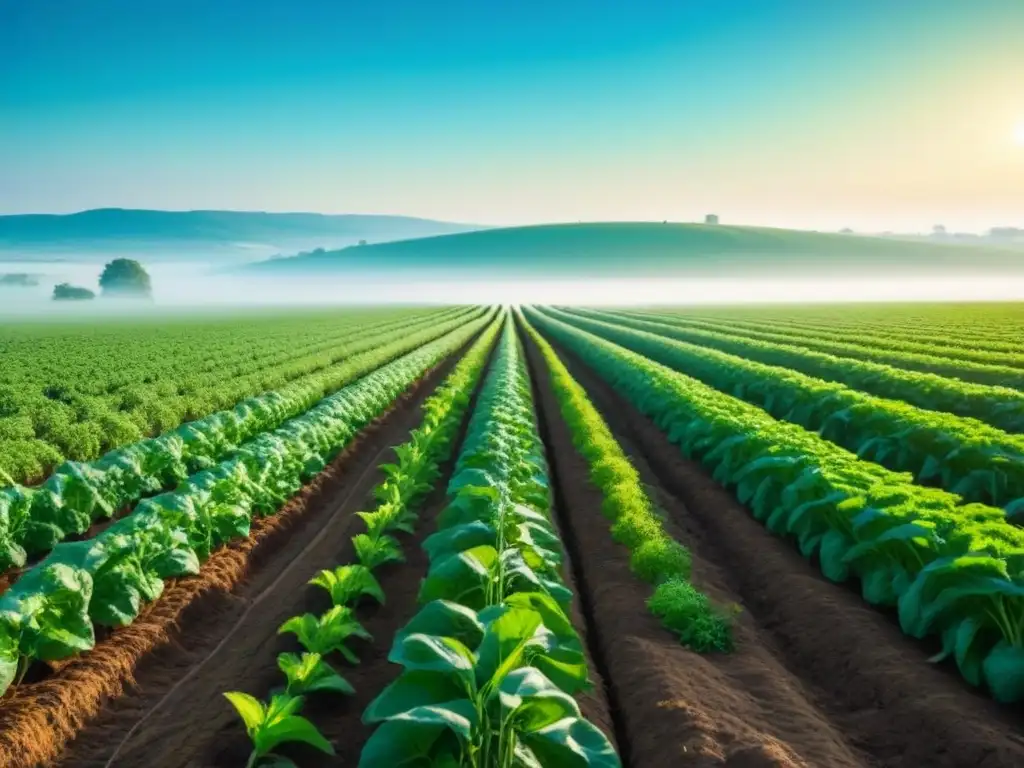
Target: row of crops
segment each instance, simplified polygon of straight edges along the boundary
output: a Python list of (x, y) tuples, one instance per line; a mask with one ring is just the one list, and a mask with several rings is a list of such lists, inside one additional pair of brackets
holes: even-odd
[[(97, 510), (96, 497), (109, 488), (85, 474), (53, 504), (37, 508), (33, 499), (55, 495), (49, 487), (35, 493), (19, 487), (6, 497), (16, 503), (0, 509), (7, 521), (23, 521), (22, 531), (52, 531), (52, 549), (42, 561), (22, 574), (0, 600), (0, 691), (20, 681), (33, 662), (57, 662), (93, 648), (96, 627), (116, 627), (131, 624), (145, 604), (158, 598), (167, 579), (195, 574), (216, 547), (248, 535), (253, 518), (273, 513), (427, 371), (464, 344), (490, 322), (493, 313), (479, 310), (467, 321), (455, 321), (431, 331), (432, 340), (400, 336), (411, 351), (382, 346), (372, 365), (357, 379), (292, 418), (276, 420), (236, 446), (228, 441), (226, 451), (206, 454), (200, 468), (169, 491), (138, 502), (132, 511), (95, 535), (79, 541), (58, 543), (67, 531), (57, 527), (48, 515), (53, 510), (60, 520), (82, 515), (79, 531)], [(119, 504), (129, 504), (140, 491), (158, 486), (166, 476), (132, 475), (138, 464), (130, 464), (116, 475), (110, 492), (120, 493)], [(108, 515), (115, 507), (98, 508)], [(16, 539), (12, 551), (24, 547)]]
[(352, 636), (371, 640), (354, 613), (362, 601), (384, 602), (386, 595), (371, 573), (378, 565), (403, 558), (393, 532), (410, 532), (417, 522), (416, 505), (438, 480), (440, 464), (454, 451), (453, 438), (496, 336), (500, 334), (447, 489), (447, 504), (437, 519), (437, 530), (421, 542), (429, 563), (419, 590), (418, 609), (390, 642), (389, 661), (402, 667), (399, 676), (375, 696), (361, 716), (374, 729), (361, 751), (359, 765), (369, 767), (419, 764), (463, 766), (620, 766), (620, 761), (607, 736), (584, 718), (573, 696), (590, 686), (585, 648), (569, 616), (572, 594), (563, 581), (563, 549), (552, 518), (547, 464), (538, 434), (525, 364), (510, 315), (505, 316), (480, 338), (428, 404), (424, 422), (397, 451), (399, 465), (386, 465), (388, 478), (374, 493), (380, 503), (374, 511), (360, 514), (368, 529), (353, 540), (358, 561), (314, 576), (313, 583), (330, 591), (333, 606), (319, 618), (310, 614), (288, 620), (280, 631), (297, 635), (303, 654), (283, 654), (278, 660), (287, 684), (266, 703), (238, 690), (225, 694), (239, 712), (253, 746), (250, 765), (275, 757), (271, 750), (296, 741), (333, 755), (334, 748), (312, 721), (299, 714), (306, 694), (352, 692), (323, 657), (333, 653), (353, 664), (359, 660), (343, 643)]
[[(812, 330), (825, 320), (777, 317), (758, 327), (754, 319), (533, 306), (512, 311), (468, 307), (367, 313), (320, 326), (298, 344), (294, 328), (251, 351), (192, 358), (198, 376), (246, 378), (259, 359), (279, 361), (274, 387), (251, 391), (255, 378), (197, 418), (83, 461), (64, 461), (43, 482), (0, 488), (0, 562), (10, 585), (0, 597), (0, 694), (11, 697), (134, 622), (173, 580), (198, 576), (213, 553), (249, 537), (255, 522), (277, 513), (432, 369), (451, 359), (452, 370), (419, 410), (420, 422), (395, 449), (350, 540), (351, 556), (308, 577), (330, 607), (294, 615), (275, 629), (292, 645), (277, 655), (278, 684), (263, 690), (225, 690), (251, 741), (249, 766), (286, 765), (305, 749), (331, 755), (340, 744), (325, 736), (358, 691), (346, 678), (368, 644), (384, 650), (395, 671), (359, 712), (361, 766), (620, 766), (610, 725), (589, 715), (595, 652), (571, 561), (585, 557), (556, 505), (555, 482), (535, 410), (526, 354), (549, 390), (600, 503), (589, 519), (617, 544), (646, 601), (656, 631), (698, 653), (723, 654), (736, 649), (733, 612), (713, 604), (692, 572), (686, 537), (672, 538), (664, 510), (573, 371), (579, 365), (647, 417), (684, 456), (700, 465), (774, 535), (786, 538), (831, 581), (856, 585), (866, 603), (891, 611), (904, 633), (940, 648), (935, 656), (1002, 703), (1024, 700), (1024, 452), (1024, 398), (1009, 379), (995, 384), (959, 379), (939, 369), (913, 370), (923, 356), (965, 372), (984, 366), (1015, 370), (1010, 338), (1000, 350), (993, 325), (992, 346), (924, 351), (929, 342), (874, 330), (835, 341)], [(414, 533), (422, 570), (404, 572), (420, 581), (415, 607), (409, 594), (400, 630), (375, 637), (366, 627), (389, 595)], [(449, 471), (443, 505), (424, 503)], [(435, 530), (423, 539), (418, 532), (425, 506)], [(111, 397), (136, 375), (109, 381)], [(153, 368), (150, 385), (165, 386), (165, 376)]]
[(162, 433), (215, 412), (235, 407), (242, 400), (272, 390), (319, 389), (319, 398), (335, 388), (336, 371), (350, 356), (373, 348), (382, 341), (472, 312), (467, 308), (372, 310), (229, 319), (145, 321), (129, 326), (114, 322), (77, 327), (11, 325), (0, 331), (0, 353), (5, 363), (0, 373), (0, 482), (38, 483), (64, 460), (91, 461), (105, 452)]
[[(685, 455), (702, 463), (718, 482), (728, 487), (772, 533), (794, 538), (804, 556), (817, 560), (825, 576), (835, 581), (857, 580), (867, 603), (897, 609), (902, 630), (914, 637), (937, 637), (943, 646), (938, 658), (952, 657), (968, 682), (986, 686), (1002, 702), (1024, 698), (1024, 532), (1003, 509), (964, 499), (961, 495), (922, 484), (931, 479), (969, 495), (980, 491), (1006, 502), (1009, 512), (1019, 511), (1019, 496), (1009, 489), (1020, 458), (1008, 433), (993, 444), (986, 426), (966, 419), (954, 430), (937, 415), (930, 427), (926, 413), (878, 399), (850, 400), (859, 394), (738, 358), (726, 358), (716, 349), (678, 343), (670, 325), (662, 336), (637, 330), (640, 323), (620, 314), (531, 309), (527, 315), (539, 330), (585, 362), (657, 424)], [(843, 447), (843, 443), (874, 459), (917, 469), (917, 482), (911, 472), (894, 472)]]

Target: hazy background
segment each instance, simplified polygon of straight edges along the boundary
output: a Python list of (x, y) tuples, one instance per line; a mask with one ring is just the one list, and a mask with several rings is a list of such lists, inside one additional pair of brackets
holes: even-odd
[(803, 228), (922, 231), (937, 222), (961, 230), (1024, 222), (1024, 148), (1013, 137), (1024, 125), (1024, 3), (1019, 0), (520, 0), (513, 2), (393, 0), (216, 0), (0, 0), (0, 212), (64, 212), (100, 206), (395, 213), (490, 224), (588, 220), (692, 220), (714, 210), (727, 221)]

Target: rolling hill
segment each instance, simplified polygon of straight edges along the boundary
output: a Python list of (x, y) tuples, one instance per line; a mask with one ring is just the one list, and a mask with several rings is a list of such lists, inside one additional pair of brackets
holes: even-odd
[(258, 262), (243, 268), (250, 274), (306, 275), (357, 272), (414, 273), (523, 277), (716, 275), (771, 276), (819, 274), (936, 273), (1024, 271), (1023, 254), (986, 246), (904, 241), (874, 237), (736, 226), (636, 222), (563, 224), (494, 229), (363, 246)]
[(471, 230), (474, 226), (400, 216), (370, 215), (328, 215), (308, 213), (275, 213), (228, 211), (169, 211), (122, 209), (96, 209), (73, 214), (36, 214), (0, 216), (0, 250), (15, 253), (22, 259), (49, 258), (63, 253), (86, 254), (91, 252), (128, 251), (155, 253), (165, 251), (180, 254), (196, 251), (215, 253), (255, 254), (255, 258), (266, 258), (276, 252), (322, 247), (338, 248), (364, 241), (375, 242), (440, 235)]

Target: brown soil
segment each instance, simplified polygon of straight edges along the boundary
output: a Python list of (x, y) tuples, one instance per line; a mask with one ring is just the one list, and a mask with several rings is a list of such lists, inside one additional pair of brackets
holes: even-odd
[(221, 694), (244, 685), (261, 692), (276, 683), (274, 655), (287, 647), (285, 637), (278, 641), (277, 626), (315, 597), (305, 591), (307, 579), (320, 568), (335, 565), (367, 493), (378, 480), (375, 469), (391, 446), (401, 442), (420, 418), (419, 406), (459, 358), (455, 354), (416, 383), (387, 413), (377, 420), (277, 514), (254, 522), (250, 536), (220, 549), (204, 564), (198, 577), (170, 581), (160, 599), (149, 605), (132, 625), (114, 631), (92, 651), (68, 663), (43, 682), (21, 686), (15, 695), (0, 701), (0, 765), (19, 768), (56, 762), (68, 766), (159, 766), (165, 755), (173, 765), (185, 765), (190, 756), (184, 746), (202, 742), (202, 734), (213, 734), (234, 716)]
[(788, 542), (772, 536), (698, 465), (684, 459), (658, 428), (581, 364), (562, 354), (577, 380), (585, 386), (667, 515), (666, 529), (693, 551), (694, 582), (720, 603), (742, 606), (735, 629), (736, 650), (729, 654), (700, 655), (682, 648), (643, 606), (650, 590), (629, 572), (627, 551), (612, 541), (607, 521), (600, 515), (600, 493), (588, 483), (586, 462), (574, 449), (538, 351), (531, 342), (527, 347), (537, 383), (557, 482), (570, 517), (599, 647), (611, 680), (611, 697), (624, 728), (623, 749), (633, 766), (727, 765), (736, 768), (779, 766), (1004, 767), (1024, 765), (1024, 736), (1019, 718), (968, 687), (947, 669), (928, 665), (923, 647), (903, 635), (891, 618), (868, 607), (853, 590), (827, 582)]

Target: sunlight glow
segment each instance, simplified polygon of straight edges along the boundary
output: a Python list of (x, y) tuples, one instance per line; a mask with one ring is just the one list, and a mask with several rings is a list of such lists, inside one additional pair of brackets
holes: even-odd
[(1021, 146), (1024, 146), (1024, 120), (1017, 125), (1014, 133), (1014, 137), (1015, 143)]

